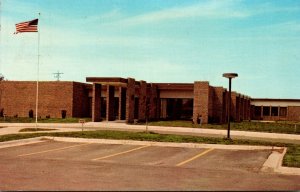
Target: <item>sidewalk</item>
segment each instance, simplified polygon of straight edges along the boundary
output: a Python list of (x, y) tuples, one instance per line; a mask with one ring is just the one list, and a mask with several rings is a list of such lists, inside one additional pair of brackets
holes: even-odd
[[(152, 131), (158, 133), (172, 134), (189, 135), (203, 136), (218, 137), (227, 137), (227, 130), (210, 129), (198, 128), (174, 127), (148, 126), (148, 131)], [(230, 133), (232, 138), (235, 138), (268, 140), (284, 142), (300, 143), (300, 135), (289, 134), (269, 133), (261, 132), (239, 131), (233, 131), (233, 129)], [(124, 123), (110, 122), (89, 122), (84, 124), (84, 130), (111, 130), (134, 131), (146, 131), (146, 125), (129, 125)], [(80, 123), (39, 123), (38, 126), (40, 128), (47, 128), (58, 129), (50, 132), (80, 131), (81, 131), (82, 127)], [(0, 123), (0, 127), (5, 127), (0, 129), (0, 135), (10, 134), (14, 134), (19, 133), (19, 130), (25, 128), (35, 128), (35, 123)]]

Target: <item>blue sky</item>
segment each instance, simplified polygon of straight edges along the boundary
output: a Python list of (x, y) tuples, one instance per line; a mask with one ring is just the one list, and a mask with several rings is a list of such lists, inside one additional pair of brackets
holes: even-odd
[(226, 72), (235, 72), (239, 74), (238, 78), (233, 80), (233, 89), (251, 97), (268, 98), (300, 98), (300, 0), (194, 0), (25, 0), (1, 0), (0, 67), (0, 72), (9, 80), (36, 80), (37, 74), (37, 33), (25, 33), (13, 35), (16, 23), (37, 18), (40, 11), (41, 15), (39, 24), (40, 38), (40, 80), (55, 80), (53, 73), (59, 70), (64, 73), (60, 80), (85, 82), (85, 77), (133, 77), (137, 80), (145, 80), (149, 82), (180, 82), (191, 83), (197, 80), (202, 81), (209, 81), (210, 85), (228, 87), (228, 80), (221, 76)]

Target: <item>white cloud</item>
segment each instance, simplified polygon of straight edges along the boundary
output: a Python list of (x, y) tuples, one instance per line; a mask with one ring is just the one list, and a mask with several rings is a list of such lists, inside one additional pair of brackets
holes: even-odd
[(208, 1), (204, 3), (200, 3), (183, 7), (176, 7), (153, 12), (140, 15), (125, 19), (119, 22), (121, 23), (130, 25), (147, 24), (145, 23), (162, 22), (164, 21), (184, 18), (198, 17), (211, 18), (241, 18), (249, 16), (246, 12), (239, 11), (236, 9), (234, 9), (235, 5), (238, 1), (228, 0), (223, 0), (221, 1), (215, 0), (213, 1)]

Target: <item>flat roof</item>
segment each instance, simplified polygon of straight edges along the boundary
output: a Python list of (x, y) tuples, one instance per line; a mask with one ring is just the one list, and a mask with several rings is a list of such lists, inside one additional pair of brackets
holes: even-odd
[(86, 77), (86, 82), (93, 82), (95, 83), (100, 82), (100, 83), (104, 82), (109, 83), (107, 82), (123, 83), (128, 83), (128, 79), (117, 77)]
[(291, 99), (281, 98), (283, 99), (277, 98), (253, 98), (250, 100), (255, 101), (289, 101), (300, 102), (300, 99)]
[(154, 83), (157, 87), (158, 89), (163, 90), (193, 90), (194, 88), (194, 84), (188, 83)]

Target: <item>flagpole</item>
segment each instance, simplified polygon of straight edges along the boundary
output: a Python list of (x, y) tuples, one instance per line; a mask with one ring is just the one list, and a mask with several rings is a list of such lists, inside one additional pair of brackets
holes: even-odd
[[(38, 30), (38, 56), (37, 60), (38, 58), (37, 67), (37, 74), (36, 89), (36, 114), (35, 125), (37, 131), (38, 123), (38, 107), (39, 91), (39, 68), (40, 52), (40, 30)], [(38, 18), (40, 21), (40, 13), (38, 13), (39, 17)]]

